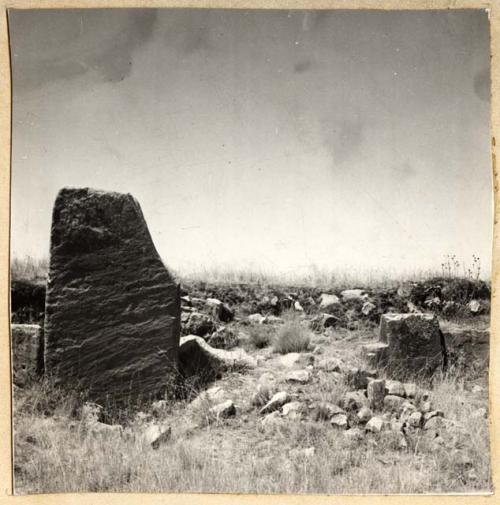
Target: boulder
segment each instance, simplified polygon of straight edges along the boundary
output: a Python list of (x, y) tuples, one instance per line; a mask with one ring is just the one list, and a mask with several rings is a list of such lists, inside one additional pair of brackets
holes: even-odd
[(334, 416), (338, 414), (345, 414), (345, 411), (339, 406), (329, 402), (320, 402), (312, 405), (313, 413), (313, 417), (315, 421), (329, 420)]
[(348, 289), (350, 290), (345, 290), (340, 293), (342, 300), (342, 301), (346, 302), (350, 301), (359, 302), (364, 302), (368, 300), (368, 295), (364, 290), (360, 289)]
[(330, 424), (335, 427), (345, 429), (349, 428), (348, 427), (348, 418), (346, 414), (344, 413), (337, 413), (339, 414), (334, 414), (330, 420)]
[(343, 407), (348, 411), (353, 411), (357, 412), (363, 407), (368, 406), (368, 398), (364, 395), (363, 391), (351, 391), (353, 392), (348, 392), (344, 394), (343, 401)]
[(153, 449), (157, 449), (163, 444), (167, 442), (171, 439), (171, 427), (166, 424), (152, 424), (146, 427), (142, 435), (142, 439), (145, 444), (150, 445)]
[(179, 370), (183, 377), (197, 377), (203, 382), (213, 380), (224, 370), (254, 368), (256, 365), (256, 360), (241, 349), (228, 350), (218, 349), (212, 347), (200, 337), (192, 335), (180, 338), (178, 357), (179, 361)]
[(232, 400), (227, 400), (214, 406), (209, 409), (209, 415), (217, 419), (227, 418), (236, 415), (236, 408)]
[(446, 366), (446, 351), (444, 337), (440, 329), (437, 317), (432, 314), (416, 313), (418, 314), (385, 314), (381, 317), (380, 328), (380, 341), (387, 344), (387, 367), (396, 371), (402, 371), (416, 374), (422, 372), (433, 373), (437, 368)]
[(30, 324), (11, 324), (11, 331), (12, 359), (13, 383), (17, 386), (23, 387), (27, 385), (42, 374), (43, 370), (43, 333), (40, 325)]
[(360, 423), (367, 423), (373, 416), (372, 411), (367, 407), (362, 407), (357, 414), (357, 417)]
[(283, 417), (284, 416), (296, 417), (299, 416), (302, 409), (302, 403), (297, 401), (292, 401), (294, 402), (289, 402), (283, 405), (282, 410)]
[(216, 331), (217, 327), (213, 319), (209, 316), (205, 314), (198, 312), (191, 312), (188, 317), (186, 322), (183, 325), (183, 332), (186, 334), (190, 334), (198, 336), (203, 337)]
[(286, 382), (291, 382), (305, 384), (310, 381), (310, 373), (306, 370), (295, 370), (290, 372), (289, 372), (286, 377)]
[(258, 324), (262, 324), (264, 323), (266, 319), (262, 314), (258, 313), (255, 313), (248, 316), (248, 321), (251, 323)]
[(376, 305), (368, 301), (364, 303), (361, 310), (362, 314), (366, 316), (370, 316), (376, 309), (377, 308)]
[(274, 395), (268, 403), (260, 410), (260, 414), (265, 414), (279, 410), (282, 406), (290, 401), (289, 394), (284, 391), (280, 391)]
[(128, 404), (132, 398), (161, 396), (173, 383), (177, 365), (180, 328), (180, 297), (179, 286), (165, 267), (155, 248), (139, 205), (131, 195), (85, 189), (65, 189), (59, 192), (53, 209), (50, 254), (50, 267), (47, 286), (44, 334), (44, 363), (46, 373), (62, 382), (87, 390), (91, 398), (108, 401), (116, 405)]
[(329, 357), (321, 360), (318, 364), (318, 368), (327, 372), (341, 372), (344, 366), (343, 361), (338, 358), (333, 357)]
[(323, 311), (327, 313), (331, 311), (335, 312), (339, 308), (341, 304), (340, 299), (336, 295), (323, 293), (320, 297), (319, 302), (319, 308)]
[(369, 431), (374, 433), (378, 433), (383, 430), (384, 425), (384, 421), (382, 418), (378, 417), (371, 417), (371, 419), (369, 420), (365, 426), (366, 431)]
[(221, 301), (217, 299), (213, 298), (209, 298), (205, 301), (207, 306), (211, 311), (213, 316), (222, 322), (229, 322), (233, 320), (234, 316), (234, 312), (226, 305)]
[(398, 412), (402, 406), (404, 402), (404, 400), (402, 397), (393, 395), (387, 395), (384, 399), (384, 408), (389, 411), (394, 412)]
[(385, 384), (386, 394), (391, 395), (399, 396), (401, 397), (405, 397), (406, 393), (404, 385), (401, 382), (393, 380), (386, 380)]

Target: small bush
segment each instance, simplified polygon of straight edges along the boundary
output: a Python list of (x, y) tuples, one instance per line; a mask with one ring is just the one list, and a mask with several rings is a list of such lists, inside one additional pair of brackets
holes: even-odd
[(259, 349), (266, 347), (270, 345), (272, 340), (272, 334), (271, 330), (268, 326), (260, 325), (250, 325), (248, 333), (250, 343), (256, 348)]
[(308, 329), (303, 326), (297, 316), (292, 314), (287, 317), (284, 324), (279, 329), (273, 340), (274, 351), (282, 354), (305, 351), (309, 348), (310, 340), (310, 334)]

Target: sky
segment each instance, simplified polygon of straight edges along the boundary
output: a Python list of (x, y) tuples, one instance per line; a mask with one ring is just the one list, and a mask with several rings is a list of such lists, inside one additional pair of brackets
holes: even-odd
[(198, 269), (247, 269), (285, 273), (324, 270), (407, 272), (439, 268), (447, 254), (471, 264), (473, 253), (481, 258), (483, 273), (490, 270), (492, 242), (492, 189), (490, 143), (490, 91), (489, 23), (485, 10), (415, 11), (291, 11), (183, 9), (9, 11), (13, 81), (12, 224), (11, 247), (13, 257), (45, 257), (49, 256), (51, 213), (56, 194), (63, 187), (85, 187), (131, 193), (140, 203), (157, 249), (167, 265), (182, 273)]

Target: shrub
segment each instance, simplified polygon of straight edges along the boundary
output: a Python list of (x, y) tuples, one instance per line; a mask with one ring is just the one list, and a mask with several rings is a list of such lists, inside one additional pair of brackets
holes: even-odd
[(269, 346), (272, 340), (272, 330), (268, 326), (260, 325), (250, 325), (248, 333), (250, 343), (256, 348), (259, 349)]
[(284, 324), (278, 330), (273, 342), (274, 351), (282, 354), (305, 351), (309, 348), (310, 340), (310, 334), (308, 329), (303, 326), (297, 316), (292, 313), (287, 316)]

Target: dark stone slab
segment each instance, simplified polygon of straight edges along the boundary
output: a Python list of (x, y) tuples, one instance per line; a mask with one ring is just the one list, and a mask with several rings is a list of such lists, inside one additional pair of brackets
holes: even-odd
[(84, 189), (61, 189), (54, 204), (51, 237), (51, 253), (45, 312), (45, 369), (48, 374), (89, 391), (92, 399), (121, 404), (140, 398), (158, 397), (165, 393), (173, 381), (177, 364), (180, 326), (180, 298), (179, 287), (162, 262), (155, 248), (139, 205), (131, 195)]
[(41, 375), (43, 371), (43, 333), (41, 327), (35, 324), (11, 324), (11, 331), (12, 359), (12, 374), (13, 382), (16, 386), (23, 387), (27, 385)]

